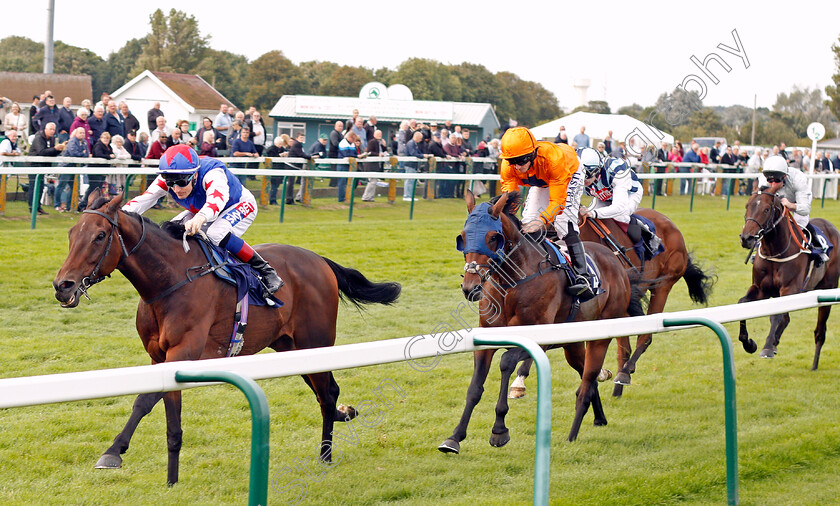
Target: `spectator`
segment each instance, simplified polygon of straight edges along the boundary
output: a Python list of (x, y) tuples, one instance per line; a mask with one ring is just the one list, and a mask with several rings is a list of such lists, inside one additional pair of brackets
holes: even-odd
[(575, 136), (573, 140), (577, 143), (577, 148), (585, 148), (590, 147), (590, 140), (589, 136), (585, 132), (585, 126), (581, 126), (580, 133)]
[(183, 119), (176, 122), (176, 129), (180, 130), (180, 137), (183, 142), (187, 142), (193, 137), (189, 130), (189, 126), (190, 126), (188, 121)]
[(675, 164), (678, 163), (682, 162), (682, 157), (679, 152), (679, 150), (676, 145), (674, 146), (673, 146), (669, 155), (669, 157), (668, 161)]
[[(68, 157), (74, 157), (86, 159), (90, 157), (89, 142), (87, 138), (87, 133), (84, 127), (79, 126), (72, 131), (71, 136), (64, 151), (63, 156)], [(71, 206), (74, 177), (74, 174), (60, 174), (55, 192), (56, 199), (55, 200), (56, 205), (55, 209), (60, 212), (67, 212), (71, 210)], [(61, 166), (68, 166), (72, 164), (62, 163)]]
[[(288, 156), (292, 158), (302, 158), (308, 160), (314, 157), (304, 151), (305, 133), (301, 131), (297, 135), (295, 140), (289, 140)], [(300, 177), (289, 177), (287, 180), (286, 192), (285, 196), (286, 204), (293, 205), (296, 201), (300, 203), (301, 196), (299, 191), (294, 197), (294, 183), (300, 183)], [(299, 163), (288, 164), (292, 169), (301, 170), (305, 168), (304, 164)], [(252, 114), (260, 114), (256, 112)], [(313, 155), (317, 158), (318, 155)]]
[(675, 141), (675, 145), (678, 149), (681, 157), (684, 157), (685, 155), (685, 151), (681, 142), (682, 141), (676, 140)]
[[(18, 134), (17, 130), (9, 130), (5, 133), (6, 137), (0, 143), (0, 157), (14, 156), (22, 156), (22, 151), (17, 144)], [(2, 158), (0, 158), (0, 166), (3, 166)]]
[(786, 161), (788, 160), (790, 155), (787, 153), (786, 148), (786, 144), (782, 141), (779, 145), (779, 150), (778, 154), (783, 157)]
[[(334, 130), (330, 132), (327, 147), (327, 158), (339, 158), (339, 145), (344, 136), (342, 134), (344, 126), (343, 121), (336, 121), (334, 125)], [(336, 180), (333, 177), (332, 180)]]
[(101, 97), (100, 101), (95, 105), (101, 105), (106, 111), (108, 110), (108, 106), (111, 102), (112, 100), (110, 95), (106, 92), (101, 92)]
[[(811, 153), (810, 149), (806, 148), (803, 153), (802, 160), (802, 164), (803, 170), (808, 171), (810, 170), (811, 164), (810, 166), (811, 160)], [(828, 156), (828, 153), (826, 153), (826, 156)]]
[[(667, 169), (666, 163), (669, 161), (669, 154), (670, 150), (666, 142), (662, 142), (660, 149), (658, 149), (656, 154), (657, 160), (661, 165), (657, 165), (655, 172), (658, 174), (664, 174)], [(657, 178), (654, 184), (655, 194), (661, 196), (665, 196), (665, 192), (663, 189), (663, 179)]]
[[(100, 135), (99, 140), (94, 143), (91, 153), (93, 158), (98, 158), (109, 161), (115, 159), (115, 155), (110, 145), (111, 137), (110, 133), (106, 131)], [(88, 179), (89, 185), (83, 198), (83, 202), (87, 203), (89, 195), (99, 187), (105, 192), (109, 191), (106, 185), (106, 175), (100, 174), (89, 174)]]
[(171, 133), (169, 143), (166, 145), (169, 147), (182, 143), (183, 141), (181, 137), (182, 132), (180, 128), (174, 128)]
[(710, 151), (709, 155), (710, 163), (715, 164), (720, 163), (720, 158), (721, 154), (720, 151), (721, 145), (721, 141), (717, 140), (719, 141), (715, 141), (714, 146)]
[(468, 157), (473, 156), (474, 148), (470, 140), (470, 130), (467, 128), (462, 128), (462, 141), (461, 148), (462, 146), (463, 155)]
[[(763, 165), (763, 160), (761, 156), (762, 151), (761, 148), (756, 148), (752, 155), (748, 160), (745, 170), (745, 173), (750, 174), (759, 174)], [(747, 187), (746, 191), (747, 195), (752, 194), (756, 179), (751, 177), (746, 180)]]
[(212, 126), (216, 129), (215, 135), (219, 138), (221, 142), (227, 145), (227, 137), (230, 132), (233, 118), (228, 113), (228, 105), (223, 103), (220, 106), (219, 112), (212, 122)]
[[(724, 173), (733, 173), (739, 170), (735, 167), (738, 163), (737, 157), (733, 153), (732, 146), (727, 146), (724, 155), (721, 156), (720, 163), (725, 165), (729, 165), (732, 167), (725, 167), (723, 170)], [(726, 197), (730, 192), (734, 185), (734, 180), (724, 180), (722, 188), (722, 197)]]
[(568, 144), (568, 142), (567, 135), (565, 130), (565, 126), (561, 125), (559, 129), (559, 131), (554, 140), (554, 144), (559, 144), (563, 143)]
[[(109, 195), (113, 196), (124, 192), (127, 177), (126, 174), (108, 174), (105, 182), (107, 186)], [(131, 155), (125, 147), (125, 139), (121, 136), (117, 135), (112, 137), (110, 146), (112, 150), (115, 160), (127, 161), (131, 159)], [(129, 167), (126, 164), (119, 164), (114, 166), (122, 168)], [(112, 100), (108, 105), (115, 104)]]
[(63, 100), (63, 105), (58, 108), (59, 114), (61, 120), (59, 125), (57, 126), (58, 130), (57, 138), (59, 142), (63, 142), (69, 139), (72, 124), (75, 118), (75, 115), (71, 109), (72, 101), (71, 97), (65, 97)]
[[(231, 148), (231, 156), (236, 157), (248, 157), (255, 158), (259, 156), (259, 155), (254, 144), (250, 139), (250, 129), (243, 127), (240, 131), (240, 138), (233, 141)], [(231, 168), (247, 168), (246, 164), (231, 164)], [(245, 175), (236, 175), (240, 182), (244, 184), (247, 178)]]
[[(227, 145), (222, 149), (230, 150), (234, 141), (239, 139), (243, 125), (243, 120), (237, 118), (232, 121), (230, 132), (227, 138)], [(219, 141), (217, 138), (217, 149), (219, 149)]]
[[(150, 133), (157, 128), (157, 118), (163, 116), (164, 114), (160, 109), (160, 102), (155, 102), (152, 109), (149, 110), (147, 114), (147, 120)], [(155, 138), (151, 141), (153, 142), (157, 139)]]
[(353, 109), (352, 113), (352, 117), (345, 121), (344, 125), (346, 129), (344, 133), (346, 134), (346, 131), (348, 131), (355, 125), (356, 121), (359, 116), (359, 112), (358, 109)]
[(167, 121), (165, 117), (161, 115), (156, 118), (156, 128), (150, 132), (150, 138), (153, 143), (162, 133), (166, 134), (167, 138), (170, 138), (172, 133), (172, 128), (167, 125)]
[[(462, 155), (463, 151), (462, 146), (459, 142), (460, 140), (453, 131), (450, 135), (449, 143), (443, 145), (443, 148), (448, 158), (462, 160)], [(438, 180), (437, 191), (436, 197), (443, 198), (455, 198), (457, 190), (456, 188), (458, 182), (453, 180)], [(437, 172), (454, 174), (459, 172), (459, 162), (453, 162), (438, 165), (442, 169)]]
[[(220, 133), (213, 125), (212, 121), (209, 117), (205, 116), (201, 118), (201, 127), (197, 131), (195, 135), (198, 138), (202, 140), (202, 145), (206, 137), (206, 132), (212, 132), (215, 146), (217, 150), (219, 149), (218, 144)], [(228, 147), (226, 143), (222, 149), (227, 149)], [(231, 142), (235, 139), (231, 139), (230, 138)]]
[(169, 136), (165, 133), (161, 133), (158, 138), (150, 143), (146, 157), (148, 159), (161, 159), (168, 146)]
[(93, 153), (93, 148), (103, 132), (107, 131), (107, 124), (104, 115), (105, 112), (103, 106), (95, 106), (93, 116), (88, 118), (88, 122), (91, 132), (91, 136), (89, 139), (91, 151)]
[[(273, 144), (266, 149), (265, 156), (274, 159), (287, 156), (290, 138), (287, 134), (282, 134), (274, 138)], [(284, 176), (270, 176), (269, 205), (277, 205), (277, 195), (279, 188), (282, 183)], [(272, 159), (272, 168), (276, 168), (276, 161)], [(284, 168), (289, 164), (283, 164), (278, 168)]]
[(136, 131), (132, 130), (127, 133), (125, 141), (125, 149), (129, 154), (131, 159), (138, 162), (141, 161), (145, 152), (141, 151), (138, 143), (137, 142), (137, 138)]
[(625, 141), (619, 141), (610, 154), (610, 156), (621, 159), (625, 159)]
[(201, 144), (199, 148), (199, 156), (205, 156), (216, 157), (217, 153), (215, 145), (215, 135), (213, 129), (203, 130), (202, 136), (202, 140)]
[(51, 122), (56, 124), (56, 128), (60, 128), (63, 124), (60, 113), (53, 95), (48, 95), (45, 99), (45, 106), (40, 108), (32, 120), (38, 130), (42, 130), (47, 123)]
[[(375, 130), (377, 129), (377, 119), (375, 115), (369, 116), (369, 120), (365, 123), (364, 127), (366, 135), (366, 139), (370, 142), (374, 137)], [(368, 145), (366, 143), (362, 145)]]
[(801, 151), (797, 148), (793, 148), (791, 157), (788, 161), (788, 165), (797, 169), (802, 170), (803, 168), (803, 157)]
[(140, 125), (139, 121), (131, 112), (126, 102), (123, 101), (119, 103), (118, 107), (120, 118), (122, 122), (126, 135), (132, 131), (137, 131), (140, 129)]
[(106, 128), (112, 138), (118, 136), (124, 138), (125, 130), (124, 120), (117, 109), (117, 104), (113, 101), (109, 101), (106, 110), (105, 118)]
[[(29, 156), (34, 156), (57, 157), (65, 148), (67, 143), (56, 143), (56, 124), (53, 122), (47, 122), (41, 130), (36, 133), (29, 152)], [(41, 175), (29, 174), (29, 185), (27, 191), (26, 197), (30, 212), (32, 211), (32, 201), (41, 196), (33, 196), (36, 180)], [(48, 167), (51, 165), (46, 162), (35, 162), (31, 165), (41, 167)], [(38, 214), (47, 215), (39, 203), (37, 210)]]
[(350, 128), (350, 129), (356, 136), (361, 142), (362, 146), (366, 146), (368, 141), (366, 132), (364, 126), (364, 120), (360, 117), (356, 117), (355, 122)]
[[(382, 140), (382, 130), (375, 129), (370, 140), (367, 145), (366, 150), (368, 156), (377, 157), (381, 156), (384, 151)], [(379, 178), (369, 178), (362, 197), (362, 201), (369, 202), (375, 202), (376, 187), (379, 182)], [(364, 170), (370, 172), (382, 172), (382, 162), (367, 162), (363, 164)], [(371, 119), (376, 122), (375, 116), (371, 116)]]
[[(359, 140), (357, 135), (352, 131), (347, 132), (339, 145), (339, 158), (357, 157), (358, 155), (355, 145), (356, 141)], [(346, 198), (346, 194), (347, 178), (339, 178), (337, 185), (337, 198), (338, 202), (344, 202)], [(349, 171), (349, 164), (340, 164), (336, 166), (336, 170), (341, 171)], [(358, 111), (354, 109), (354, 114), (358, 114)]]
[(21, 113), (21, 106), (16, 102), (11, 104), (10, 108), (10, 112), (7, 113), (3, 122), (3, 126), (6, 134), (11, 131), (15, 131), (21, 139), (28, 135), (29, 121), (27, 117)]
[(0, 135), (4, 135), (5, 131), (5, 127), (4, 124), (6, 115), (11, 111), (12, 101), (6, 97), (0, 95)]
[[(682, 162), (697, 164), (701, 163), (701, 158), (699, 154), (699, 145), (696, 143), (692, 143), (690, 148), (682, 159)], [(680, 179), (680, 195), (684, 195), (690, 192), (691, 181), (688, 179)], [(699, 168), (695, 170), (695, 167), (685, 166), (678, 166), (678, 172), (682, 173), (699, 172)]]
[(320, 134), (318, 139), (312, 143), (306, 151), (310, 155), (318, 155), (319, 158), (326, 158), (326, 149), (328, 140), (328, 136), (325, 134)]
[(149, 136), (147, 132), (140, 132), (138, 138), (138, 151), (145, 157), (148, 152), (149, 148)]
[(83, 99), (81, 103), (81, 108), (82, 108), (86, 109), (88, 113), (89, 118), (93, 111), (93, 106), (91, 100), (87, 99)]
[(253, 143), (258, 154), (261, 156), (265, 147), (266, 133), (264, 122), (261, 117), (261, 114), (255, 110), (251, 112), (251, 118), (246, 120), (243, 126), (250, 129), (250, 139)]
[(30, 107), (29, 116), (30, 119), (29, 124), (29, 135), (35, 134), (38, 130), (36, 125), (34, 119), (40, 108), (39, 104), (40, 102), (40, 98), (37, 94), (33, 96), (33, 101)]
[[(613, 131), (610, 130), (604, 140), (605, 148), (606, 153), (611, 153), (612, 151), (614, 141), (613, 138)], [(667, 158), (667, 154), (666, 152), (666, 156)]]

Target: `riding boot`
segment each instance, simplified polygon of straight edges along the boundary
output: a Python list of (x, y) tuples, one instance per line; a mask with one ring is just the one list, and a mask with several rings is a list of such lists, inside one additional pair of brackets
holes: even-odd
[(583, 245), (577, 233), (574, 231), (567, 234), (564, 238), (571, 260), (571, 265), (575, 280), (566, 290), (568, 294), (578, 297), (581, 302), (586, 302), (595, 296), (591, 281), (587, 270), (585, 253)]
[(258, 273), (266, 290), (271, 294), (273, 294), (282, 287), (285, 283), (279, 276), (273, 267), (267, 262), (255, 251), (248, 262)]

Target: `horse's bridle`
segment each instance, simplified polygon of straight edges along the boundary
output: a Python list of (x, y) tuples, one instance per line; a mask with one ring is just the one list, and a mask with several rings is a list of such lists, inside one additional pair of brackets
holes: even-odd
[[(471, 262), (465, 263), (464, 270), (466, 273), (477, 274), (480, 279), (482, 284), (498, 270), (498, 266), (500, 263), (491, 259), (489, 264), (482, 264), (475, 262)], [(483, 267), (484, 272), (480, 271)]]
[[(766, 193), (773, 196), (774, 199), (771, 205), (772, 212), (764, 224), (759, 223), (756, 219), (750, 216), (745, 218), (745, 224), (751, 221), (755, 222), (760, 227), (756, 234), (752, 236), (755, 240), (753, 247), (748, 254), (745, 263), (747, 263), (752, 255), (752, 253), (758, 246), (760, 249), (760, 241), (766, 234), (776, 228), (781, 221), (786, 218), (786, 214), (783, 207), (777, 219), (776, 217), (777, 211), (776, 201), (780, 199), (779, 195), (775, 193)], [(790, 245), (791, 237), (788, 237), (788, 244), (784, 250), (785, 252)], [(759, 190), (753, 194), (760, 195), (764, 193)]]
[(118, 228), (118, 224), (119, 210), (113, 218), (97, 210), (84, 210), (83, 213), (99, 215), (104, 218), (110, 223), (112, 227), (105, 250), (95, 267), (90, 275), (83, 278), (80, 285), (79, 290), (88, 300), (91, 300), (86, 290), (105, 279), (111, 275), (99, 276), (99, 272), (104, 261), (108, 257), (115, 233), (119, 240), (123, 255), (117, 265), (117, 269), (121, 265), (124, 259), (135, 253), (145, 240), (145, 223), (141, 218), (141, 237), (135, 246), (129, 252), (126, 248), (124, 240)]

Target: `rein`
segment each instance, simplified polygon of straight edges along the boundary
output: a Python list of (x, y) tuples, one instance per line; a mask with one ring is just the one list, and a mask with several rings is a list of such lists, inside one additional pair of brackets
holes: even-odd
[(98, 210), (84, 210), (83, 213), (90, 214), (95, 214), (104, 218), (111, 224), (112, 228), (105, 251), (90, 275), (83, 278), (81, 282), (79, 290), (88, 300), (91, 300), (86, 290), (105, 279), (111, 275), (99, 276), (100, 269), (105, 259), (109, 255), (115, 233), (117, 235), (123, 255), (117, 265), (117, 269), (121, 265), (124, 259), (135, 253), (145, 240), (146, 235), (145, 222), (141, 221), (141, 237), (135, 246), (128, 252), (124, 240), (119, 230), (118, 223), (119, 211), (115, 214), (114, 219)]
[[(804, 239), (804, 233), (796, 234), (791, 223), (793, 219), (788, 209), (785, 207), (776, 219), (777, 209), (775, 203), (775, 199), (780, 198), (775, 194), (770, 194), (774, 197), (774, 203), (772, 206), (773, 213), (763, 225), (751, 216), (745, 218), (745, 224), (751, 221), (755, 222), (759, 226), (759, 230), (753, 237), (755, 241), (746, 258), (745, 263), (748, 263), (753, 251), (757, 250), (757, 255), (761, 258), (765, 260), (777, 262), (786, 262), (795, 259), (801, 254), (809, 250), (803, 250), (803, 244), (808, 244)], [(762, 240), (766, 234), (775, 229), (781, 221), (787, 219), (787, 223), (790, 233), (788, 236), (788, 241), (781, 253), (774, 255), (764, 255), (761, 250)], [(783, 258), (778, 258), (781, 254), (789, 249), (794, 235), (800, 235), (804, 241), (797, 243), (799, 251), (793, 255)], [(763, 192), (757, 191), (752, 194), (757, 195)]]

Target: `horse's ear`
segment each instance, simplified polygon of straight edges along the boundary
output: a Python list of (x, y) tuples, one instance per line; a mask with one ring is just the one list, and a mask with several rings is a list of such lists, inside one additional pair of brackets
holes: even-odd
[(98, 189), (93, 190), (89, 195), (87, 203), (87, 208), (90, 209), (95, 201), (102, 196), (102, 193), (100, 188), (96, 188)]
[(116, 212), (119, 208), (123, 200), (123, 193), (119, 193), (111, 199), (105, 206), (109, 212)]
[(491, 209), (491, 213), (494, 217), (498, 218), (504, 209), (508, 198), (508, 194), (504, 192), (500, 197), (496, 203), (495, 203)]
[(473, 193), (469, 190), (465, 190), (464, 194), (464, 198), (467, 205), (468, 214), (472, 212), (475, 207), (475, 197)]

